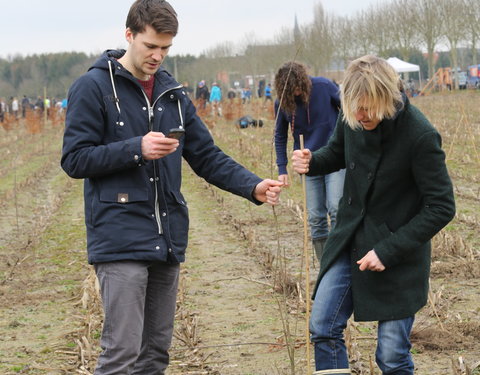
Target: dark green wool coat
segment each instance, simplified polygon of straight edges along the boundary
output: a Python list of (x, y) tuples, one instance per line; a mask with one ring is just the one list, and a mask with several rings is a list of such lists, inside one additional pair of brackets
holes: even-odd
[[(445, 155), (441, 148), (441, 136), (420, 111), (409, 103), (407, 98), (404, 106), (393, 119), (383, 120), (374, 131), (353, 130), (339, 117), (335, 132), (328, 145), (313, 153), (308, 175), (327, 174), (346, 167), (346, 173), (343, 197), (340, 202), (335, 227), (330, 234), (325, 249), (315, 292), (320, 280), (341, 252), (346, 251), (351, 253), (354, 318), (358, 321), (377, 321), (401, 319), (413, 315), (426, 304), (428, 295), (431, 252), (430, 239), (454, 217), (455, 207), (452, 185), (445, 163)], [(360, 271), (356, 261), (362, 257), (373, 248), (386, 269), (382, 272)]]

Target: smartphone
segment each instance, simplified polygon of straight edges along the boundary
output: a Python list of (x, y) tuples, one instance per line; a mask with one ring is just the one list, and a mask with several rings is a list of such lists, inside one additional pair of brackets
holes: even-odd
[(185, 130), (182, 128), (173, 128), (169, 130), (167, 137), (170, 138), (174, 138), (179, 140), (185, 134)]

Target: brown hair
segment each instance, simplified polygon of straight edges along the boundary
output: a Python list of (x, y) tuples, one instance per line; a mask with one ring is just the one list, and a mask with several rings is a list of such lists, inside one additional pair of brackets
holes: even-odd
[(343, 118), (352, 129), (362, 129), (362, 125), (356, 120), (355, 115), (359, 108), (363, 107), (367, 108), (369, 117), (381, 120), (394, 117), (395, 113), (403, 106), (403, 101), (401, 93), (401, 81), (399, 75), (387, 61), (381, 58), (371, 55), (367, 55), (352, 61), (347, 68), (341, 89), (341, 96), (343, 112)]
[(178, 21), (176, 12), (168, 2), (164, 0), (136, 0), (132, 5), (129, 11), (126, 21), (126, 27), (130, 29), (135, 36), (138, 33), (144, 32), (147, 26), (151, 26), (157, 33), (164, 33), (176, 36), (178, 29)]
[(310, 96), (312, 84), (307, 72), (306, 66), (297, 62), (291, 61), (284, 64), (278, 71), (275, 76), (275, 87), (280, 103), (280, 109), (289, 115), (293, 115), (296, 109), (295, 96), (295, 90), (297, 89), (301, 90), (300, 97), (303, 103), (308, 104)]

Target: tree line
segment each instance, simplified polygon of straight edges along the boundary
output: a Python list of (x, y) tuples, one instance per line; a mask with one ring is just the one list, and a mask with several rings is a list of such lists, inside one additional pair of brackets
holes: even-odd
[(480, 36), (480, 0), (391, 0), (372, 5), (350, 16), (333, 14), (326, 11), (320, 2), (313, 6), (313, 22), (300, 26), (296, 22), (294, 28), (282, 28), (273, 39), (267, 42), (258, 40), (254, 34), (246, 35), (244, 41), (241, 45), (225, 42), (206, 50), (200, 59), (194, 61), (179, 72), (188, 81), (200, 73), (204, 78), (212, 76), (212, 68), (245, 74), (263, 74), (275, 71), (284, 61), (296, 59), (308, 65), (314, 75), (328, 75), (337, 70), (341, 70), (353, 59), (368, 54), (372, 54), (386, 58), (394, 56), (421, 66), (422, 77), (432, 77), (439, 67), (457, 67), (464, 69), (479, 62), (479, 53), (477, 48)]
[[(312, 74), (329, 76), (332, 71), (342, 70), (352, 59), (367, 54), (373, 54), (386, 58), (392, 56), (420, 65), (423, 77), (432, 77), (438, 67), (459, 67), (464, 69), (469, 65), (478, 64), (479, 56), (477, 47), (480, 37), (480, 0), (391, 0), (370, 6), (351, 16), (339, 15), (325, 11), (321, 3), (314, 5), (313, 11), (314, 17), (311, 23), (300, 25), (295, 21), (294, 27), (282, 27), (271, 40), (260, 40), (253, 33), (245, 35), (242, 43), (224, 42), (205, 50), (200, 56), (186, 55), (170, 55), (163, 64), (181, 82), (189, 82), (192, 86), (203, 79), (210, 83), (221, 78), (219, 74), (224, 71), (230, 80), (241, 80), (246, 76), (257, 77), (263, 75), (269, 81), (283, 62), (296, 59), (310, 66)], [(73, 80), (85, 72), (97, 56), (71, 52), (0, 59), (0, 96), (23, 95), (34, 97), (42, 94), (45, 86), (50, 97), (64, 97)], [(436, 53), (441, 48), (443, 52)]]
[(75, 78), (76, 78), (86, 71), (86, 67), (95, 59), (95, 56), (89, 56), (85, 53), (71, 52), (64, 53), (38, 54), (25, 57), (19, 55), (6, 59), (0, 59), (0, 97), (5, 97), (15, 96), (20, 97), (24, 95), (31, 98), (35, 98), (44, 94), (44, 88), (47, 88), (47, 96), (61, 98), (66, 96), (68, 89)]

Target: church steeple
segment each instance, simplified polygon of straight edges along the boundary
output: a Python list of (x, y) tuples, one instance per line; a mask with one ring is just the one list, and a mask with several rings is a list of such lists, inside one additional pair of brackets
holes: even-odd
[(298, 23), (297, 15), (295, 13), (294, 24), (294, 42), (297, 47), (300, 43), (302, 38), (301, 37), (301, 32)]

